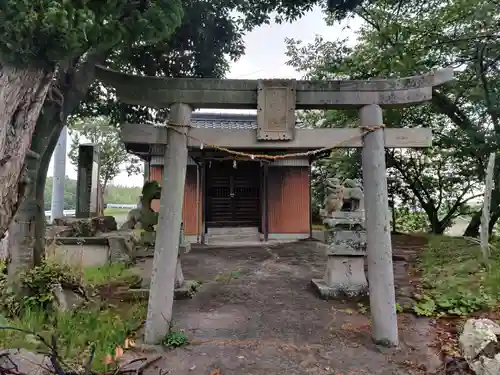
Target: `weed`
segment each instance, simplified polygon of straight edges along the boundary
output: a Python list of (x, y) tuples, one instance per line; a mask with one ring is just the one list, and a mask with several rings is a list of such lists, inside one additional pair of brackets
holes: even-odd
[(496, 250), (492, 254), (492, 267), (486, 269), (481, 263), (481, 253), (479, 247), (463, 238), (440, 236), (429, 236), (429, 243), (423, 251), (419, 259), (422, 272), (422, 278), (424, 290), (421, 294), (414, 295), (417, 301), (413, 308), (416, 314), (422, 316), (439, 316), (446, 315), (465, 316), (476, 311), (490, 308), (496, 304), (500, 298), (500, 255)]
[[(47, 261), (25, 273), (20, 275), (20, 284), (15, 291), (8, 285), (5, 275), (0, 272), (0, 325), (34, 332), (49, 340), (53, 334), (59, 345), (58, 353), (61, 357), (75, 363), (81, 364), (86, 363), (90, 347), (94, 347), (96, 360), (92, 363), (95, 370), (107, 369), (108, 364), (101, 361), (116, 351), (144, 320), (146, 316), (146, 303), (124, 303), (119, 306), (110, 306), (93, 303), (85, 305), (75, 311), (61, 312), (54, 308), (54, 287), (59, 284), (66, 289), (84, 291), (80, 285), (81, 278), (69, 267)], [(24, 348), (30, 350), (44, 349), (36, 337), (18, 331), (5, 329), (0, 331), (0, 348)], [(121, 266), (112, 265), (83, 271), (87, 279), (95, 283), (112, 281), (129, 275), (127, 270)]]
[(360, 314), (366, 314), (368, 311), (368, 307), (366, 306), (362, 303), (358, 303), (357, 306), (358, 304), (358, 310)]
[(225, 274), (220, 274), (216, 276), (215, 280), (218, 281), (224, 281), (228, 283), (233, 279), (237, 279), (241, 277), (241, 273), (239, 270), (235, 270)]
[(162, 343), (165, 347), (171, 348), (175, 348), (190, 344), (189, 343), (189, 341), (186, 335), (181, 331), (175, 331), (171, 329), (167, 335), (164, 339)]
[(396, 312), (398, 313), (402, 313), (404, 310), (402, 306), (398, 303), (396, 303)]

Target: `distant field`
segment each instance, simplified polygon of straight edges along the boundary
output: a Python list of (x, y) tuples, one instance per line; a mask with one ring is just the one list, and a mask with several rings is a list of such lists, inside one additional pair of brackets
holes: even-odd
[(104, 214), (107, 215), (113, 215), (111, 216), (120, 215), (124, 215), (126, 216), (130, 210), (131, 209), (125, 208), (107, 208), (104, 210)]

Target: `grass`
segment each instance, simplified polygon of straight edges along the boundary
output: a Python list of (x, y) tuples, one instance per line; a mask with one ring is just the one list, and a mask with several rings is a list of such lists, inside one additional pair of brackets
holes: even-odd
[(445, 315), (465, 316), (473, 312), (490, 308), (497, 304), (500, 300), (500, 253), (493, 242), (491, 262), (490, 266), (486, 267), (481, 264), (481, 254), (479, 246), (471, 241), (461, 237), (429, 236), (429, 242), (419, 257), (424, 291), (416, 297), (420, 300), (415, 308), (417, 314), (426, 316)]
[(112, 263), (97, 267), (88, 267), (83, 269), (83, 279), (84, 283), (94, 285), (102, 285), (107, 284), (113, 282), (119, 282), (126, 281), (137, 278), (137, 274), (129, 268), (123, 264), (119, 263)]
[(117, 215), (121, 216), (122, 215), (126, 216), (130, 210), (131, 209), (125, 208), (106, 208), (104, 211), (104, 215), (109, 216), (113, 216)]
[[(22, 315), (14, 319), (7, 319), (0, 314), (0, 326), (17, 328), (34, 332), (41, 335), (49, 342), (52, 335), (56, 336), (60, 355), (69, 363), (81, 365), (87, 361), (90, 347), (95, 347), (95, 359), (93, 363), (93, 370), (98, 371), (109, 369), (112, 365), (104, 363), (104, 359), (114, 355), (117, 346), (123, 347), (126, 339), (138, 328), (145, 319), (147, 310), (147, 301), (122, 303), (118, 306), (103, 304), (98, 301), (91, 301), (90, 303), (70, 312), (50, 312), (33, 309), (25, 309)], [(129, 280), (136, 276), (134, 272), (120, 264), (111, 264), (106, 266), (83, 269), (83, 284), (102, 285), (112, 282)], [(30, 350), (37, 350), (48, 351), (31, 335), (6, 329), (0, 329), (0, 348), (16, 348), (20, 347)], [(71, 272), (78, 272), (72, 268)]]
[[(59, 351), (59, 355), (70, 363), (80, 365), (86, 362), (90, 348), (95, 347), (95, 359), (93, 363), (93, 370), (98, 371), (104, 370), (109, 366), (103, 361), (108, 355), (114, 356), (116, 346), (124, 346), (125, 341), (146, 317), (146, 303), (142, 304), (134, 304), (116, 309), (85, 308), (66, 313), (55, 313), (48, 316), (44, 311), (27, 311), (18, 319), (6, 321), (5, 317), (2, 325), (23, 329), (39, 334), (49, 342), (51, 335), (56, 335)], [(4, 348), (15, 348), (22, 347), (29, 350), (38, 350), (47, 351), (47, 349), (31, 335), (15, 331), (3, 329), (0, 333), (0, 346)]]
[(322, 224), (312, 224), (312, 229), (315, 230), (324, 230), (327, 228)]

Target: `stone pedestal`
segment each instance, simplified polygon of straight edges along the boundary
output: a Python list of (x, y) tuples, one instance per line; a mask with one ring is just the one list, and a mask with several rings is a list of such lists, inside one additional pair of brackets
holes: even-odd
[(365, 224), (364, 213), (363, 211), (355, 212), (344, 211), (340, 211), (335, 213), (330, 217), (323, 220), (324, 225), (331, 229), (342, 228), (353, 230), (365, 230)]
[[(327, 299), (345, 298), (354, 299), (366, 296), (368, 293), (368, 285), (364, 270), (364, 260), (366, 253), (366, 235), (362, 213), (354, 212), (338, 212), (339, 215), (325, 220), (325, 224), (332, 226), (328, 231), (325, 248), (327, 259), (326, 270), (323, 279), (313, 279), (312, 283), (322, 298)], [(354, 225), (357, 230), (350, 230)]]

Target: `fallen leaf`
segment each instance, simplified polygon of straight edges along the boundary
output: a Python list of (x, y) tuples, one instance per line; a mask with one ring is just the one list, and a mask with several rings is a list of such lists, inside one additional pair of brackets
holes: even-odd
[(106, 366), (107, 365), (112, 363), (113, 361), (112, 356), (109, 354), (108, 354), (104, 357), (103, 362)]
[(122, 347), (121, 346), (117, 346), (115, 349), (115, 354), (114, 359), (116, 360), (122, 357), (124, 353), (124, 351)]
[(210, 375), (221, 375), (221, 373), (220, 369), (217, 368), (217, 369), (212, 370), (210, 373)]
[(124, 343), (124, 348), (127, 349), (135, 347), (135, 341), (131, 339), (127, 338)]
[(352, 330), (353, 328), (352, 324), (350, 323), (346, 323), (342, 324), (341, 328), (345, 330)]

